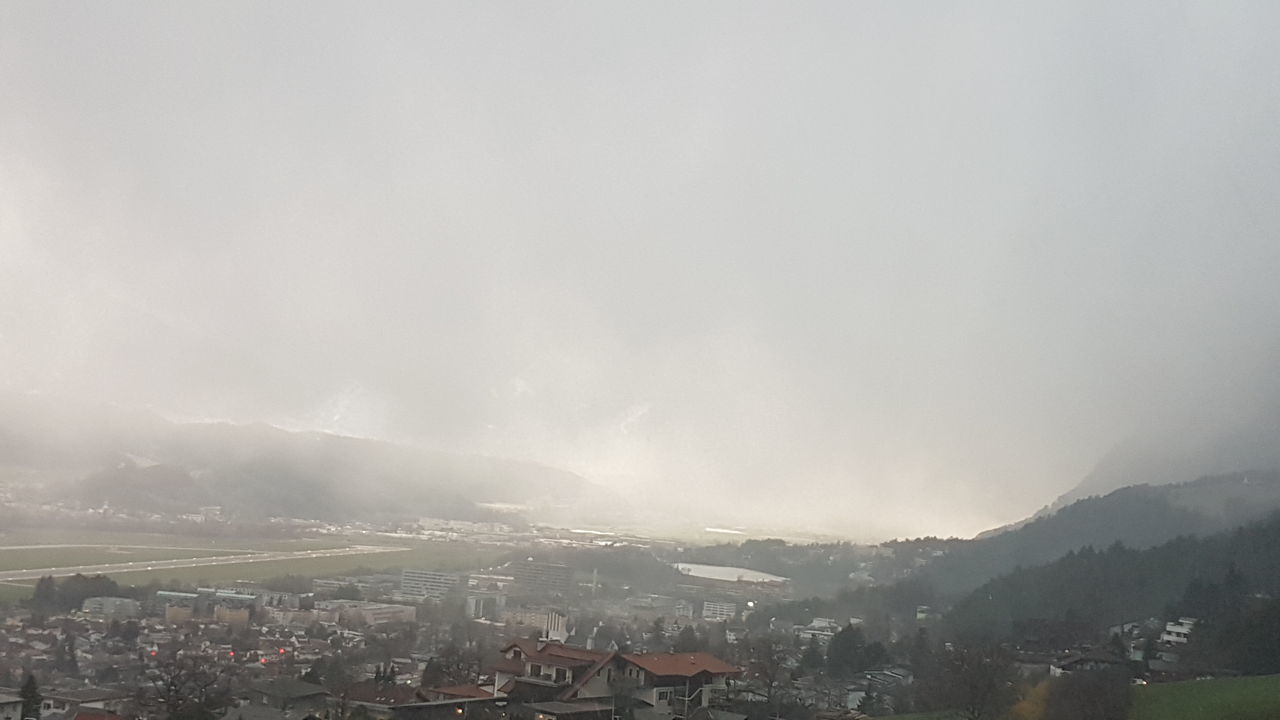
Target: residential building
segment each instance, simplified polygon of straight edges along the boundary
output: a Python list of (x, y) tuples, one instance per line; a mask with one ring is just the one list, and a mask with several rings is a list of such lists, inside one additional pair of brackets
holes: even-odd
[(213, 618), (215, 622), (227, 624), (236, 629), (243, 629), (248, 627), (251, 619), (251, 612), (249, 607), (234, 607), (218, 604), (214, 608)]
[(189, 605), (184, 605), (170, 604), (165, 607), (164, 614), (164, 620), (167, 625), (179, 625), (192, 620), (194, 616), (193, 608)]
[(706, 652), (684, 653), (626, 654), (620, 656), (623, 661), (622, 674), (638, 685), (632, 695), (662, 713), (687, 717), (692, 710), (709, 705), (713, 699), (724, 695), (727, 691), (727, 678), (741, 673), (740, 668), (729, 664)]
[(496, 717), (503, 717), (505, 711), (494, 706), (497, 702), (504, 702), (490, 695), (489, 697), (459, 697), (402, 705), (393, 708), (395, 720), (469, 720), (474, 716), (478, 720), (491, 720)]
[(412, 606), (362, 601), (344, 600), (332, 600), (315, 602), (316, 610), (330, 613), (337, 621), (350, 625), (376, 625), (392, 622), (416, 622), (416, 608)]
[(1122, 667), (1127, 665), (1127, 659), (1117, 655), (1105, 648), (1098, 648), (1075, 654), (1071, 654), (1057, 660), (1050, 666), (1049, 671), (1050, 676), (1055, 677), (1083, 671), (1087, 672), (1105, 670), (1115, 667)]
[(104, 597), (88, 597), (82, 604), (81, 611), (87, 614), (100, 616), (108, 620), (118, 620), (141, 617), (141, 606), (139, 602), (131, 598), (117, 597)]
[(41, 713), (65, 713), (69, 715), (75, 709), (83, 707), (115, 713), (120, 712), (131, 696), (129, 692), (92, 687), (85, 687), (76, 689), (60, 690), (54, 689), (42, 690)]
[(465, 602), (465, 608), (466, 616), (470, 619), (481, 619), (496, 620), (502, 616), (506, 608), (506, 595), (499, 592), (481, 591), (468, 593)]
[(282, 710), (291, 710), (298, 718), (310, 714), (322, 716), (327, 708), (328, 692), (323, 687), (291, 677), (279, 677), (252, 684), (247, 691), (248, 700), (254, 704), (263, 705)]
[(461, 699), (492, 698), (494, 694), (492, 689), (474, 685), (457, 685), (422, 689), (419, 694), (429, 701)]
[(518, 591), (538, 595), (564, 595), (572, 588), (572, 570), (566, 565), (558, 563), (538, 562), (529, 560), (511, 562), (508, 567)]
[[(373, 720), (388, 720), (393, 716), (395, 708), (421, 702), (415, 686), (366, 680), (350, 685), (341, 699), (331, 699), (330, 704), (334, 706), (345, 703), (353, 709), (362, 708)], [(333, 711), (339, 711), (339, 707), (333, 707)]]
[(586, 698), (602, 698), (611, 696), (609, 684), (611, 677), (608, 666), (615, 653), (607, 651), (586, 649), (543, 640), (519, 639), (508, 644), (502, 651), (502, 655), (493, 667), (495, 680), (494, 692), (522, 701), (576, 700)]
[[(813, 618), (808, 625), (792, 627), (794, 634), (802, 642), (816, 641), (821, 645), (825, 646), (844, 626), (832, 618)], [(859, 618), (850, 618), (848, 622), (853, 625), (860, 625), (863, 621)]]
[(520, 625), (539, 629), (541, 633), (540, 638), (564, 642), (568, 639), (567, 622), (567, 617), (560, 609), (536, 606), (513, 609), (508, 608), (502, 617), (504, 621), (511, 625)]
[(318, 593), (334, 593), (346, 587), (351, 586), (356, 588), (367, 597), (377, 595), (389, 595), (395, 593), (399, 587), (401, 580), (401, 576), (386, 574), (349, 577), (345, 576), (328, 578), (317, 578), (312, 581), (312, 589)]
[(1171, 621), (1167, 622), (1164, 630), (1161, 634), (1159, 639), (1161, 643), (1178, 644), (1186, 644), (1189, 640), (1190, 635), (1198, 621), (1197, 618), (1183, 617), (1175, 621)]
[(466, 577), (458, 574), (406, 568), (402, 572), (400, 583), (400, 594), (406, 597), (419, 598), (427, 598), (438, 601), (445, 599), (450, 593), (466, 588), (468, 583)]
[[(561, 643), (520, 639), (506, 646), (494, 667), (496, 694), (518, 703), (581, 702), (607, 698), (616, 694), (618, 686), (629, 687), (629, 694), (648, 705), (658, 714), (685, 717), (696, 707), (704, 707), (727, 691), (726, 679), (741, 670), (707, 653), (620, 654), (565, 645)], [(562, 715), (567, 712), (561, 707), (561, 713), (542, 711), (543, 715)]]
[(732, 620), (737, 614), (737, 605), (734, 603), (710, 601), (704, 601), (702, 609), (702, 618), (707, 620), (716, 621), (723, 621)]
[(611, 720), (616, 709), (612, 702), (593, 701), (579, 702), (546, 701), (548, 702), (527, 703), (520, 707), (515, 716), (520, 720)]
[(4, 694), (0, 694), (0, 720), (22, 720), (22, 716), (23, 702), (22, 698), (15, 695)]
[(49, 716), (50, 720), (126, 720), (122, 715), (104, 709), (84, 706), (79, 706), (60, 714), (55, 713)]

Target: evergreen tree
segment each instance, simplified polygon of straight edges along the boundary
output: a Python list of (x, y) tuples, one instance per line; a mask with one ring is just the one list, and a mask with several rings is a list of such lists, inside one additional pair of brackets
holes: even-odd
[(835, 634), (830, 643), (827, 655), (827, 663), (829, 672), (839, 677), (845, 677), (865, 669), (866, 665), (865, 653), (866, 649), (866, 643), (863, 631), (851, 622)]
[(687, 625), (681, 629), (675, 642), (672, 647), (673, 652), (682, 653), (687, 653), (696, 652), (703, 649), (703, 643), (692, 626)]
[(821, 669), (825, 660), (816, 638), (811, 638), (809, 643), (802, 655), (800, 661), (800, 665), (802, 669), (811, 671)]
[(120, 637), (122, 641), (131, 646), (135, 645), (140, 633), (140, 628), (139, 623), (135, 620), (128, 620), (121, 629)]
[(39, 720), (41, 713), (41, 704), (43, 699), (34, 675), (28, 674), (21, 688), (19, 695), (22, 700), (22, 720)]
[(44, 576), (37, 581), (31, 601), (33, 620), (34, 624), (42, 624), (47, 617), (56, 610), (57, 596), (56, 582), (52, 576)]
[(66, 634), (65, 647), (66, 645), (64, 672), (73, 676), (79, 676), (78, 660), (76, 650), (76, 636), (72, 633)]

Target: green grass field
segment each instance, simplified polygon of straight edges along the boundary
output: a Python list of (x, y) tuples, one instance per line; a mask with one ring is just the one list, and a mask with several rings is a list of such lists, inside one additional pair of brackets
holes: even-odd
[[(289, 574), (316, 577), (347, 574), (362, 569), (385, 571), (409, 567), (448, 571), (472, 569), (489, 565), (501, 554), (499, 550), (463, 542), (446, 542), (366, 536), (291, 539), (271, 538), (210, 538), (152, 534), (27, 529), (0, 534), (0, 570), (38, 569), (152, 560), (193, 558), (260, 551), (286, 551), (335, 548), (353, 545), (388, 545), (387, 552), (316, 558), (304, 558), (108, 574), (122, 585), (170, 584), (200, 585), (259, 580)], [(30, 597), (35, 580), (0, 584), (0, 602), (14, 602)], [(4, 545), (47, 545), (47, 547), (2, 549)], [(57, 547), (77, 543), (77, 547)], [(121, 547), (127, 545), (150, 547)]]
[(399, 545), (410, 550), (320, 558), (310, 558), (126, 573), (113, 577), (120, 584), (143, 585), (154, 580), (164, 584), (174, 580), (182, 583), (199, 585), (231, 582), (238, 580), (254, 581), (287, 574), (319, 577), (351, 573), (361, 567), (376, 571), (396, 570), (406, 567), (440, 570), (463, 570), (484, 565), (496, 558), (498, 553), (462, 543), (426, 543), (406, 542)]
[(33, 586), (24, 584), (13, 584), (5, 583), (0, 585), (0, 603), (16, 603), (31, 597), (33, 590)]
[(1202, 719), (1245, 720), (1275, 720), (1280, 717), (1280, 675), (1204, 680), (1147, 685), (1136, 689), (1134, 706), (1129, 720), (1198, 720)]
[(0, 571), (11, 570), (27, 570), (113, 563), (142, 562), (154, 560), (197, 558), (225, 554), (230, 551), (221, 549), (196, 549), (124, 547), (120, 546), (102, 547), (69, 546), (64, 547), (53, 546), (16, 549), (0, 549)]

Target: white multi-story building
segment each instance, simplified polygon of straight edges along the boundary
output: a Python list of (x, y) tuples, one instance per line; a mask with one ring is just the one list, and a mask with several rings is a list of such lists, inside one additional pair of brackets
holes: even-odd
[(702, 618), (707, 620), (718, 621), (724, 621), (731, 620), (737, 615), (737, 607), (736, 603), (732, 603), (709, 601), (704, 601), (702, 609)]
[(317, 601), (315, 605), (316, 611), (328, 613), (341, 622), (375, 625), (391, 622), (416, 622), (416, 608), (412, 606), (360, 601), (335, 600), (333, 601)]
[(1184, 644), (1188, 642), (1189, 636), (1198, 620), (1194, 618), (1183, 617), (1175, 621), (1171, 621), (1167, 622), (1165, 628), (1160, 637), (1161, 642), (1172, 644)]
[(423, 598), (429, 598), (435, 600), (442, 600), (456, 589), (465, 589), (467, 585), (465, 577), (458, 574), (406, 568), (402, 572), (400, 584), (400, 594), (406, 597)]

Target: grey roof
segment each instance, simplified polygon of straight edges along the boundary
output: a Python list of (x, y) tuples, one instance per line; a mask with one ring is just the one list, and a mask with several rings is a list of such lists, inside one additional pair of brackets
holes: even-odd
[(308, 697), (321, 694), (328, 694), (327, 690), (321, 686), (298, 679), (287, 677), (278, 677), (273, 679), (252, 684), (251, 688), (256, 691), (272, 697), (287, 698), (295, 698)]
[(593, 712), (610, 711), (613, 707), (611, 703), (595, 702), (576, 702), (549, 701), (537, 703), (525, 703), (523, 707), (542, 713), (557, 715), (584, 712)]
[(242, 706), (228, 708), (223, 717), (227, 720), (283, 720), (287, 717), (285, 712), (273, 706), (248, 703)]
[(120, 690), (92, 687), (87, 688), (59, 689), (51, 689), (43, 691), (43, 696), (47, 698), (60, 699), (81, 703), (115, 699), (122, 699), (130, 697), (130, 693)]

